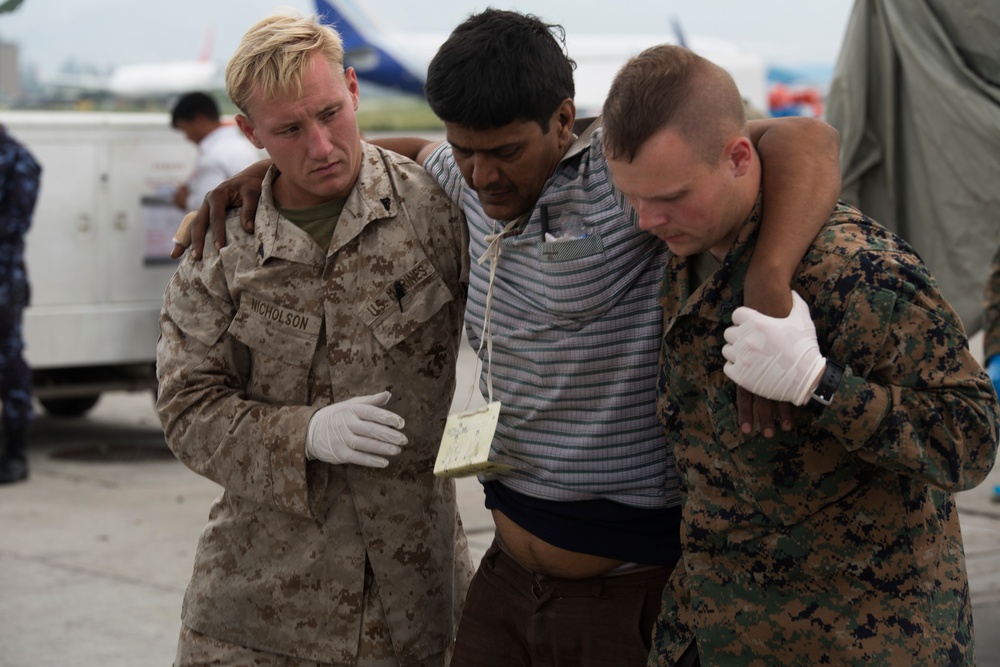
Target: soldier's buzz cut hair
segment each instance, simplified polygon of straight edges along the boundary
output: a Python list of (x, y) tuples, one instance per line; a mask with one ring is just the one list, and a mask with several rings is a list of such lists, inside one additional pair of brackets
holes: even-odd
[(615, 77), (603, 107), (603, 140), (606, 154), (610, 159), (631, 162), (645, 143), (656, 133), (668, 127), (675, 131), (708, 163), (718, 160), (725, 145), (734, 132), (748, 133), (744, 102), (732, 77), (721, 67), (683, 47), (672, 45), (660, 45), (647, 49), (627, 62)]
[(316, 17), (296, 14), (279, 14), (262, 19), (247, 31), (227, 66), (225, 76), (227, 93), (235, 105), (250, 118), (249, 103), (254, 93), (259, 91), (264, 99), (271, 99), (279, 94), (292, 91), (301, 94), (304, 70), (313, 54), (320, 53), (334, 66), (343, 70), (344, 54), (342, 40), (334, 29), (320, 23)]

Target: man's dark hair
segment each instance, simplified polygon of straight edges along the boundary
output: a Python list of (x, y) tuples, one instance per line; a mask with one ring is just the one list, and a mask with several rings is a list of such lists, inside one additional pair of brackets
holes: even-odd
[(171, 120), (172, 127), (176, 128), (178, 120), (189, 121), (193, 120), (198, 116), (204, 116), (214, 121), (218, 121), (220, 117), (219, 109), (214, 99), (208, 94), (201, 92), (190, 92), (179, 98), (172, 111)]
[(547, 133), (551, 116), (565, 99), (574, 97), (573, 70), (576, 64), (566, 55), (564, 33), (562, 26), (546, 24), (535, 16), (490, 8), (471, 16), (454, 30), (430, 62), (424, 92), (432, 110), (441, 120), (474, 130), (494, 129), (516, 121), (536, 121)]

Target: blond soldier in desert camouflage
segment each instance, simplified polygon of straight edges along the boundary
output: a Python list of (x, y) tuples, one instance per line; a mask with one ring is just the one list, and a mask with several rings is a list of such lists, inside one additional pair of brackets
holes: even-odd
[[(744, 111), (735, 85), (725, 71), (684, 49), (667, 46), (650, 49), (628, 63), (617, 76), (604, 109), (605, 145), (615, 182), (640, 213), (640, 226), (664, 240), (670, 250), (661, 296), (665, 316), (657, 410), (674, 445), (683, 498), (683, 559), (667, 586), (650, 662), (661, 665), (744, 665), (975, 665), (967, 570), (953, 493), (979, 485), (994, 464), (998, 431), (998, 403), (985, 372), (970, 354), (961, 321), (941, 296), (931, 275), (908, 245), (853, 208), (839, 203), (793, 278), (793, 310), (787, 318), (770, 318), (742, 306), (745, 272), (760, 228), (762, 166), (746, 134)], [(796, 405), (793, 430), (767, 438), (740, 429), (732, 380), (757, 394)]]
[(431, 471), (453, 393), (467, 278), (467, 231), (462, 215), (418, 164), (361, 142), (355, 118), (359, 89), (353, 69), (344, 70), (341, 43), (335, 32), (301, 17), (277, 16), (251, 27), (227, 68), (227, 92), (241, 111), (236, 121), (247, 137), (273, 159), (257, 209), (255, 235), (238, 232), (238, 209), (227, 220), (231, 242), (219, 252), (209, 247), (202, 262), (184, 260), (166, 291), (158, 349), (159, 411), (170, 447), (184, 464), (224, 487), (198, 544), (193, 575), (185, 596), (177, 665), (444, 665), (472, 571), (451, 480), (433, 478)]

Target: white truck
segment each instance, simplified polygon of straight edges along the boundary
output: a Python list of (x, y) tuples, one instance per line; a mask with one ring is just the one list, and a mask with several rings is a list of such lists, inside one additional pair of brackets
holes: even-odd
[(165, 191), (187, 179), (196, 159), (196, 148), (171, 126), (167, 113), (129, 113), (0, 111), (0, 122), (33, 153), (43, 168), (40, 196), (26, 242), (26, 259), (32, 299), (24, 320), (25, 354), (33, 373), (36, 398), (50, 415), (79, 416), (94, 406), (104, 390), (155, 390), (155, 347), (163, 293), (177, 262), (168, 258), (173, 233), (184, 213), (171, 205)]

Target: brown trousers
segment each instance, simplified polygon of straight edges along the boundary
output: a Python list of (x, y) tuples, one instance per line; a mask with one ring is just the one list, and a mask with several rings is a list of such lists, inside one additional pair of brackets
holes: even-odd
[(451, 667), (525, 667), (529, 666), (564, 667), (645, 667), (649, 653), (653, 624), (660, 610), (662, 591), (672, 570), (666, 567), (645, 569), (636, 572), (576, 580), (551, 578), (530, 573), (500, 549), (494, 541), (484, 557), (470, 587), (459, 629)]

